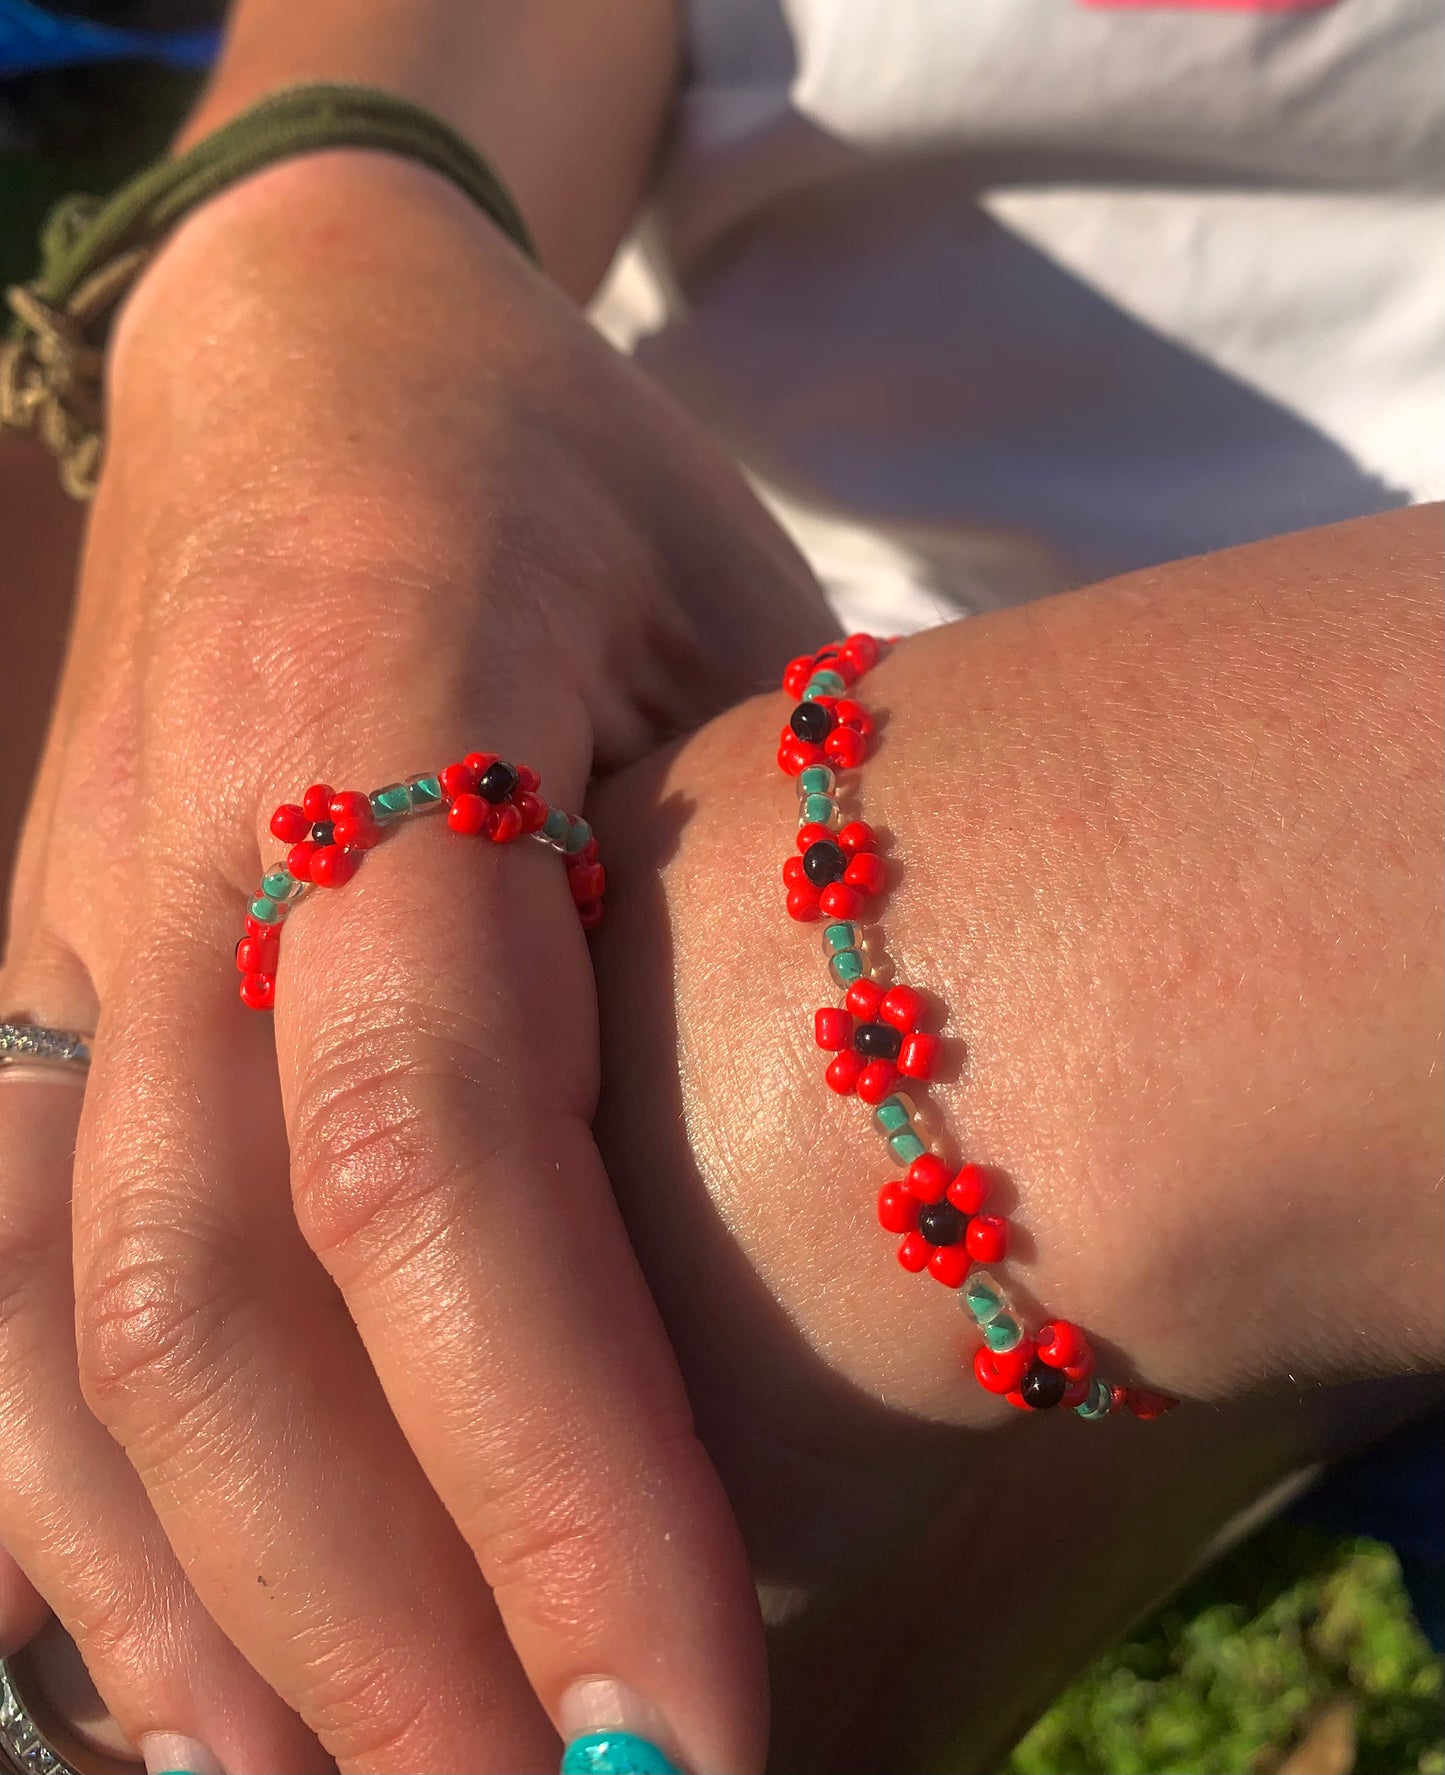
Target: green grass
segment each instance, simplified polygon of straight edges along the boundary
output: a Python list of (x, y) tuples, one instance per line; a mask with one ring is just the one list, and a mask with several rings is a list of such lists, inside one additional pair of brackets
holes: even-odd
[(1356, 1775), (1434, 1775), (1445, 1770), (1442, 1669), (1413, 1620), (1394, 1555), (1369, 1540), (1338, 1540), (1284, 1521), (1261, 1531), (1194, 1582), (1125, 1643), (1098, 1661), (1026, 1735), (1007, 1763), (1007, 1775), (1251, 1775), (1273, 1768), (1325, 1704), (1345, 1697), (1356, 1713)]

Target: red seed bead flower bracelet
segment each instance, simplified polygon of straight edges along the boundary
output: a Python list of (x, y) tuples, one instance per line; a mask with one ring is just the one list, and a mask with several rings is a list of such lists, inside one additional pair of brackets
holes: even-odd
[(589, 823), (543, 800), (538, 772), (488, 753), (473, 753), (435, 774), (423, 774), (372, 792), (335, 791), (327, 784), (312, 784), (298, 804), (281, 804), (272, 815), (269, 829), (289, 848), (285, 860), (266, 871), (249, 906), (236, 955), (243, 1003), (261, 1011), (273, 1006), (281, 926), (289, 912), (311, 888), (338, 888), (353, 878), (365, 854), (405, 819), (444, 808), (450, 829), (503, 845), (529, 835), (563, 855), (571, 894), (585, 930), (601, 923), (606, 879)]
[(1163, 1394), (1111, 1384), (1094, 1374), (1094, 1354), (1084, 1331), (1067, 1320), (1053, 1320), (1029, 1332), (996, 1276), (983, 1266), (998, 1266), (1008, 1255), (1007, 1219), (987, 1210), (991, 1178), (983, 1165), (946, 1163), (909, 1088), (929, 1081), (939, 1060), (940, 1040), (924, 1029), (925, 1001), (911, 986), (890, 983), (890, 970), (874, 931), (863, 928), (874, 900), (887, 889), (887, 871), (873, 827), (841, 809), (839, 773), (859, 771), (873, 742), (874, 724), (852, 689), (883, 655), (884, 646), (868, 635), (859, 634), (789, 663), (782, 686), (796, 704), (781, 734), (777, 762), (796, 783), (799, 805), (797, 850), (782, 867), (787, 913), (801, 923), (821, 923), (824, 955), (843, 1003), (825, 1005), (815, 1013), (816, 1045), (830, 1055), (824, 1077), (832, 1091), (862, 1099), (902, 1176), (884, 1184), (878, 1199), (878, 1220), (898, 1239), (897, 1258), (906, 1271), (925, 1272), (957, 1294), (981, 1341), (971, 1361), (978, 1384), (1025, 1411), (1066, 1407), (1089, 1421), (1127, 1410), (1143, 1420), (1160, 1416), (1177, 1402)]

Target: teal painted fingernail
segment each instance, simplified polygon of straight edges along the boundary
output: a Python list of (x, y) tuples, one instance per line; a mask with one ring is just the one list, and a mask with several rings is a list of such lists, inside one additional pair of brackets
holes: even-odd
[(561, 1775), (682, 1775), (676, 1766), (655, 1744), (626, 1730), (592, 1732), (574, 1739), (567, 1745), (560, 1768)]

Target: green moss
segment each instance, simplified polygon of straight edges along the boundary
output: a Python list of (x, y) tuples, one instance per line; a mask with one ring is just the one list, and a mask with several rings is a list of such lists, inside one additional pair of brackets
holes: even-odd
[(1059, 1700), (1014, 1749), (1006, 1775), (1245, 1775), (1274, 1766), (1325, 1703), (1346, 1696), (1355, 1706), (1358, 1746), (1354, 1775), (1434, 1775), (1445, 1770), (1442, 1669), (1413, 1620), (1393, 1553), (1370, 1540), (1339, 1541), (1291, 1523), (1273, 1524), (1194, 1582), (1133, 1637), (1104, 1657)]

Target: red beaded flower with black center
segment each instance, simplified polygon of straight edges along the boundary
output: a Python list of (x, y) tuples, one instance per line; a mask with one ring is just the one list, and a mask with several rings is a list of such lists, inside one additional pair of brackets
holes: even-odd
[(925, 1269), (937, 1280), (952, 1289), (961, 1286), (973, 1262), (990, 1263), (1001, 1261), (1007, 1250), (1007, 1223), (999, 1216), (981, 1212), (989, 1194), (989, 1174), (977, 1164), (966, 1164), (955, 1174), (939, 1155), (927, 1152), (912, 1163), (905, 1179), (884, 1184), (878, 1199), (878, 1219), (885, 1230), (901, 1235), (897, 1256), (902, 1267), (916, 1273)]
[(810, 766), (827, 765), (837, 769), (856, 769), (865, 762), (874, 728), (873, 719), (863, 705), (853, 700), (824, 694), (799, 702), (780, 734), (778, 762), (784, 773), (794, 777)]
[(789, 915), (802, 923), (823, 917), (850, 922), (860, 917), (869, 898), (881, 894), (887, 886), (887, 865), (877, 853), (877, 838), (872, 828), (863, 821), (852, 821), (835, 833), (826, 826), (814, 822), (800, 827), (797, 836), (798, 854), (787, 859), (782, 872), (787, 894), (786, 904)]
[(815, 1039), (819, 1047), (833, 1054), (824, 1074), (830, 1088), (841, 1095), (855, 1093), (866, 1102), (877, 1106), (894, 1090), (900, 1077), (922, 1081), (932, 1077), (940, 1049), (939, 1039), (918, 1029), (924, 1006), (918, 992), (899, 984), (885, 990), (871, 980), (860, 980), (849, 986), (843, 1007), (822, 1007), (815, 1013)]

